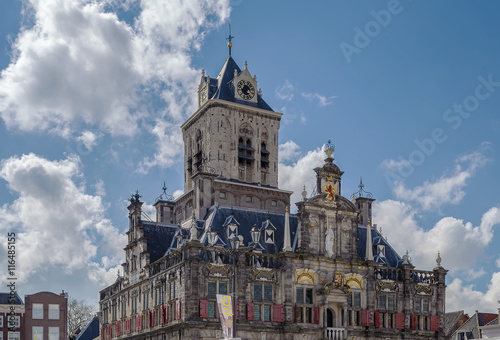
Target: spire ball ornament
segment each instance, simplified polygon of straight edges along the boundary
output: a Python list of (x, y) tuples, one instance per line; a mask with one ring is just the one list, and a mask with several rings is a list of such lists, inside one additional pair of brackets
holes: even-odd
[(327, 157), (325, 160), (325, 162), (329, 162), (329, 163), (333, 162), (334, 158), (332, 157), (335, 150), (335, 146), (331, 141), (329, 138), (327, 145), (326, 143), (324, 152), (326, 153)]

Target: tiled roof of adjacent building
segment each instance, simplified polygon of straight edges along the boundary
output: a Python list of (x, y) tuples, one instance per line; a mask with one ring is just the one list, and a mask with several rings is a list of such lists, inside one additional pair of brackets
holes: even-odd
[(480, 338), (480, 334), (479, 327), (483, 326), (497, 318), (498, 318), (498, 314), (476, 312), (473, 316), (469, 318), (466, 322), (453, 333), (452, 339), (456, 338), (456, 334), (461, 333), (465, 333), (468, 339), (476, 339)]
[(24, 303), (18, 295), (16, 291), (14, 298), (14, 303), (12, 303), (8, 300), (10, 300), (10, 293), (6, 293), (0, 292), (0, 305), (13, 304), (20, 305), (24, 305)]
[(460, 311), (445, 313), (444, 320), (444, 335), (449, 336), (459, 328), (469, 317), (466, 313), (465, 315), (464, 310)]

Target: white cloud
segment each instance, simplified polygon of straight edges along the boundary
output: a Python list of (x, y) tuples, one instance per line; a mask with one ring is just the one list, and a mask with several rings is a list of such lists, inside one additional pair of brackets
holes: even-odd
[(476, 309), (485, 312), (493, 312), (497, 310), (498, 306), (498, 298), (500, 295), (500, 272), (495, 272), (492, 276), (488, 286), (488, 290), (484, 293), (475, 289), (474, 285), (465, 285), (461, 279), (455, 278), (451, 283), (447, 285), (446, 292), (446, 311), (455, 311), (465, 309), (466, 313), (473, 314)]
[(94, 185), (95, 193), (95, 195), (100, 196), (102, 197), (106, 195), (105, 185), (103, 180), (99, 178)]
[(331, 105), (333, 104), (333, 100), (337, 97), (335, 96), (328, 96), (328, 97), (321, 95), (317, 93), (311, 94), (313, 93), (306, 93), (302, 92), (301, 94), (303, 98), (304, 98), (310, 101), (317, 100), (319, 106), (322, 107), (326, 106)]
[[(295, 210), (295, 203), (302, 200), (302, 192), (305, 185), (309, 197), (315, 187), (316, 179), (313, 169), (318, 166), (322, 166), (326, 157), (323, 148), (317, 148), (316, 150), (310, 151), (291, 165), (279, 162), (279, 177), (278, 179), (279, 187), (294, 191), (291, 197), (291, 210)], [(291, 143), (296, 144), (290, 141), (291, 149), (293, 149), (293, 145)]]
[(288, 80), (285, 80), (285, 83), (281, 86), (277, 87), (275, 91), (276, 96), (281, 100), (290, 101), (292, 100), (294, 96), (295, 88)]
[[(116, 228), (104, 216), (105, 208), (100, 196), (93, 196), (86, 193), (84, 185), (78, 182), (82, 177), (79, 160), (75, 155), (59, 161), (50, 161), (32, 153), (21, 157), (12, 157), (1, 162), (0, 169), (0, 177), (6, 181), (10, 190), (19, 197), (13, 202), (0, 207), (0, 230), (4, 233), (14, 231), (17, 235), (17, 244), (19, 263), (16, 273), (20, 282), (29, 283), (51, 276), (51, 272), (59, 272), (71, 281), (71, 275), (82, 275), (95, 278), (94, 285), (109, 284), (116, 276), (116, 272), (123, 256), (123, 246), (126, 242), (126, 236)], [(7, 266), (2, 259), (2, 266)], [(101, 256), (106, 260), (100, 261)]]
[(496, 265), (499, 269), (500, 268), (500, 258), (496, 260)]
[[(470, 223), (453, 217), (446, 217), (441, 219), (431, 228), (427, 230), (418, 225), (416, 218), (417, 211), (405, 203), (391, 200), (387, 200), (374, 204), (374, 222), (381, 226), (393, 245), (401, 253), (408, 249), (415, 265), (420, 268), (431, 270), (436, 264), (437, 251), (441, 251), (442, 264), (452, 275), (469, 270), (474, 266), (483, 253), (484, 249), (491, 241), (493, 237), (493, 226), (500, 224), (500, 208), (494, 207), (484, 213), (478, 226), (474, 226)], [(412, 235), (411, 239), (407, 235)]]
[[(141, 131), (152, 132), (157, 139), (158, 154), (144, 160), (144, 169), (154, 166), (170, 166), (178, 153), (166, 151), (162, 142), (169, 132), (163, 124), (178, 126), (194, 110), (196, 102), (195, 94), (200, 72), (192, 67), (190, 53), (200, 48), (205, 31), (221, 25), (229, 16), (230, 9), (228, 0), (182, 0), (164, 1), (146, 0), (136, 1), (138, 13), (134, 18), (134, 27), (120, 20), (108, 4), (126, 9), (133, 2), (60, 0), (34, 1), (26, 1), (27, 12), (32, 14), (33, 26), (23, 28), (12, 45), (13, 57), (9, 66), (2, 71), (0, 79), (0, 115), (8, 128), (29, 132), (50, 132), (69, 139), (79, 129), (98, 128), (113, 135), (132, 135)], [(76, 137), (90, 147), (95, 146), (95, 140), (88, 132)], [(139, 129), (143, 124), (147, 127), (152, 116), (158, 118), (151, 129)]]
[(300, 148), (296, 143), (291, 140), (290, 140), (282, 144), (279, 145), (278, 153), (279, 157), (279, 162), (293, 161), (294, 160), (300, 155)]
[[(474, 174), (476, 170), (484, 166), (489, 161), (479, 150), (458, 158), (455, 162), (455, 169), (451, 175), (442, 175), (439, 179), (432, 181), (425, 181), (422, 185), (412, 189), (407, 188), (405, 184), (399, 181), (395, 183), (393, 190), (398, 199), (410, 202), (415, 202), (424, 210), (439, 210), (442, 205), (447, 204), (459, 204), (465, 195), (464, 189), (468, 181)], [(382, 163), (387, 168), (394, 168), (403, 164), (397, 161), (389, 160)]]
[(86, 130), (82, 132), (80, 136), (75, 138), (76, 141), (81, 142), (88, 151), (92, 151), (93, 149), (97, 144), (97, 140), (99, 136), (93, 132), (88, 130)]

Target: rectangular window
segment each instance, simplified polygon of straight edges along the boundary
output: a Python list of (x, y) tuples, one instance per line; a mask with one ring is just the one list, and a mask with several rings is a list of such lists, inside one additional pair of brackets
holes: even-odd
[(219, 198), (222, 199), (227, 199), (227, 193), (225, 192), (220, 192), (219, 194)]
[[(0, 328), (3, 328), (3, 317), (4, 319), (3, 315), (0, 315)], [(2, 334), (3, 336), (3, 334), (0, 330), (0, 334)]]
[(296, 291), (296, 300), (297, 304), (303, 304), (304, 302), (303, 288), (297, 288)]
[(59, 320), (59, 304), (49, 304), (49, 319), (54, 320)]
[(259, 302), (263, 301), (262, 300), (262, 285), (258, 284), (255, 284), (254, 287), (254, 301)]
[(254, 308), (254, 320), (260, 320), (260, 307), (262, 306), (258, 305), (255, 305)]
[(0, 340), (3, 340), (3, 331), (0, 331)]
[(208, 298), (216, 298), (217, 290), (217, 282), (215, 281), (209, 281), (208, 284), (208, 295), (207, 293)]
[(379, 295), (379, 304), (378, 306), (379, 310), (386, 310), (386, 296), (384, 295)]
[(207, 314), (208, 318), (215, 318), (216, 316), (216, 303), (213, 301), (209, 301), (207, 304)]
[(420, 313), (421, 311), (421, 298), (415, 298), (414, 301), (414, 310), (416, 313)]
[(8, 340), (20, 340), (20, 332), (8, 332)]
[(226, 295), (227, 293), (227, 282), (218, 282), (219, 286), (218, 289), (219, 287), (219, 294), (221, 294)]
[(122, 301), (121, 310), (121, 314), (122, 318), (126, 317), (126, 300), (124, 300)]
[(49, 339), (47, 340), (59, 340), (59, 327), (49, 327)]
[(263, 321), (270, 321), (271, 319), (271, 305), (265, 305), (263, 306), (264, 310)]
[(43, 339), (43, 327), (37, 326), (33, 326), (32, 329), (32, 339)]
[(303, 321), (302, 314), (303, 316), (303, 308), (301, 307), (297, 307), (296, 310), (296, 319), (298, 323), (302, 323)]
[(264, 285), (264, 302), (272, 302), (272, 286), (270, 285)]
[(353, 292), (353, 308), (360, 309), (361, 307), (361, 293), (359, 292)]
[(305, 310), (305, 322), (307, 323), (311, 323), (312, 321), (312, 308), (306, 307)]
[[(20, 328), (20, 316), (16, 316), (12, 317), (11, 316), (7, 316), (8, 323), (7, 324), (8, 328)], [(3, 321), (3, 317), (0, 317), (2, 319)]]
[(306, 290), (305, 299), (305, 303), (308, 304), (313, 304), (313, 293), (312, 289), (306, 289), (305, 292)]
[(43, 319), (43, 304), (34, 303), (32, 306), (33, 306), (33, 313), (32, 318), (35, 319)]
[(387, 314), (387, 328), (393, 328), (393, 319), (392, 314)]
[(171, 282), (170, 283), (170, 300), (176, 299), (178, 296), (177, 285), (177, 281), (173, 281)]
[(429, 311), (429, 299), (422, 299), (422, 312), (424, 313), (428, 313)]
[(278, 206), (278, 201), (276, 200), (272, 200), (271, 202), (271, 206), (276, 207)]
[(137, 312), (137, 297), (133, 297), (132, 300), (131, 312), (132, 314), (136, 314)]
[(388, 310), (392, 310), (396, 309), (394, 307), (394, 296), (388, 296), (387, 299), (387, 308)]

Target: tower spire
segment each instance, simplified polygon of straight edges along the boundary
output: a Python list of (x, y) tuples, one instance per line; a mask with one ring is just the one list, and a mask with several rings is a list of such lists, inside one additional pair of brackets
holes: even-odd
[(229, 57), (231, 57), (232, 40), (234, 37), (235, 36), (231, 36), (231, 25), (229, 22), (229, 35), (226, 39), (228, 40), (228, 44), (227, 45), (229, 49)]

